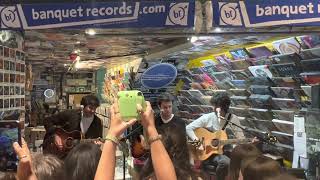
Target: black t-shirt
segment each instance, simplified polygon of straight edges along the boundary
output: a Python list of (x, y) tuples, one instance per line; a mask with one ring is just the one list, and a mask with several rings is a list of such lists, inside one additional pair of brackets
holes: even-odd
[(155, 125), (157, 130), (159, 131), (159, 128), (162, 127), (167, 126), (171, 124), (175, 124), (179, 129), (177, 130), (184, 132), (182, 133), (186, 135), (186, 125), (185, 121), (182, 120), (178, 117), (174, 115), (174, 116), (168, 123), (164, 123), (161, 118), (160, 114), (157, 114), (155, 117)]

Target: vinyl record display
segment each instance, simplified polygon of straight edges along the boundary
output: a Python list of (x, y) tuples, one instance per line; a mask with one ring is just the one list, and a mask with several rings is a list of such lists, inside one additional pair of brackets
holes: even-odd
[(301, 49), (301, 45), (299, 43), (296, 39), (297, 38), (293, 37), (291, 38), (285, 39), (273, 42), (273, 45), (274, 47), (279, 53), (284, 54), (295, 53), (299, 53)]

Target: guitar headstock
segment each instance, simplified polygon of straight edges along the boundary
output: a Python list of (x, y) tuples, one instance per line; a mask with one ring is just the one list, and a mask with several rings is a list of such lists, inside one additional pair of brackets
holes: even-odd
[(271, 143), (275, 143), (278, 142), (277, 137), (270, 134), (267, 134), (267, 141)]

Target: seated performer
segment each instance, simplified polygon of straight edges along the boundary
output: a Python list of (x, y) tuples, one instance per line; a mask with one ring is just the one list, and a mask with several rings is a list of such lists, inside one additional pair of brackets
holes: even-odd
[[(194, 131), (198, 128), (204, 128), (212, 132), (224, 129), (228, 122), (219, 117), (228, 117), (225, 119), (232, 119), (228, 116), (233, 116), (227, 113), (231, 102), (227, 94), (228, 93), (221, 92), (213, 95), (210, 102), (214, 107), (212, 113), (204, 114), (199, 118), (195, 120), (186, 127), (186, 132), (189, 138), (194, 141), (199, 141), (199, 140)], [(218, 180), (224, 180), (228, 173), (228, 171), (230, 160), (226, 155), (213, 155), (206, 160), (202, 162), (202, 166), (205, 170), (211, 169), (210, 166), (216, 166), (215, 172), (206, 172), (212, 174), (216, 174)], [(203, 150), (204, 147), (200, 146), (198, 150)]]

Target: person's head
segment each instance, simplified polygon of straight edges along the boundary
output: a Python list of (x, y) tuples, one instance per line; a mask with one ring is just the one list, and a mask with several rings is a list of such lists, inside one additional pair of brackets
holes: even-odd
[(231, 103), (230, 99), (227, 93), (225, 92), (220, 92), (213, 94), (212, 98), (210, 100), (211, 105), (214, 106), (214, 111), (217, 111), (219, 108), (222, 115), (228, 112), (229, 107)]
[(37, 154), (33, 157), (32, 162), (32, 168), (38, 180), (55, 180), (59, 179), (60, 180), (64, 180), (65, 178), (65, 172), (63, 168), (63, 163), (58, 157), (48, 154), (45, 155), (41, 154)]
[(82, 143), (76, 146), (70, 151), (65, 159), (65, 169), (67, 176), (67, 178), (71, 180), (86, 179), (94, 179), (95, 174), (100, 158), (102, 152), (98, 145), (91, 143)]
[(246, 162), (243, 162), (241, 169), (243, 177), (244, 180), (258, 180), (256, 179), (264, 180), (268, 178), (272, 178), (275, 176), (279, 175), (281, 172), (281, 168), (280, 164), (276, 161), (271, 159), (271, 158), (261, 155), (254, 158), (249, 159), (248, 158)]
[[(176, 131), (179, 129), (176, 124), (172, 123), (173, 124), (168, 124), (159, 128), (159, 132), (162, 136), (162, 142), (172, 161), (177, 175), (178, 180), (180, 180), (189, 179), (186, 177), (193, 177), (194, 175), (191, 168), (190, 161), (190, 155), (188, 150), (186, 137), (183, 131)], [(143, 179), (154, 173), (154, 170), (152, 164), (151, 158), (150, 157), (143, 169), (141, 174), (142, 178)]]
[(100, 103), (98, 98), (94, 95), (87, 95), (82, 98), (80, 103), (83, 107), (83, 114), (85, 117), (89, 117), (93, 116), (95, 112), (97, 107), (100, 106)]
[(161, 112), (161, 115), (166, 117), (170, 117), (172, 113), (172, 107), (173, 105), (172, 100), (173, 102), (172, 96), (168, 93), (164, 93), (160, 95), (157, 100), (158, 106)]
[(229, 170), (231, 180), (238, 180), (241, 166), (242, 161), (248, 158), (258, 156), (262, 154), (256, 146), (252, 144), (239, 144), (241, 145), (236, 146), (231, 153), (230, 162), (230, 172)]

